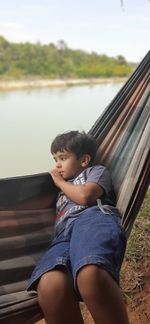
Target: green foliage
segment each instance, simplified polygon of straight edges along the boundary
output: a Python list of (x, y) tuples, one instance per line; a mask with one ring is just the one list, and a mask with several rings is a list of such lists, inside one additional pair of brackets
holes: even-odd
[(120, 55), (116, 58), (111, 58), (106, 55), (99, 55), (94, 52), (90, 53), (80, 50), (73, 50), (67, 47), (67, 45), (62, 39), (56, 45), (52, 43), (46, 45), (26, 43), (10, 43), (1, 36), (0, 37), (0, 75), (3, 76), (19, 77), (30, 76), (48, 78), (95, 78), (104, 77), (121, 76), (119, 77), (128, 76), (132, 72), (133, 68), (130, 64), (127, 63), (124, 57)]

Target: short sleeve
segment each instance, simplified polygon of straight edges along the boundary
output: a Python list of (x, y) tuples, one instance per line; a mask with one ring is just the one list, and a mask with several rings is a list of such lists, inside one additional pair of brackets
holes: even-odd
[(105, 193), (108, 194), (112, 189), (112, 182), (110, 174), (107, 168), (103, 166), (99, 165), (101, 166), (97, 166), (91, 167), (87, 175), (86, 183), (92, 182), (97, 184), (104, 189)]

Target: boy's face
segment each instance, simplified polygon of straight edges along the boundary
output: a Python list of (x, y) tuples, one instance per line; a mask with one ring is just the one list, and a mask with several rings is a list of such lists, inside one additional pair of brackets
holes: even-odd
[(78, 159), (77, 158), (75, 154), (73, 152), (64, 150), (63, 152), (59, 151), (57, 153), (53, 154), (53, 157), (56, 163), (56, 166), (57, 170), (65, 180), (71, 179), (72, 178), (77, 175), (84, 170), (88, 166), (90, 159), (90, 157), (86, 155), (84, 158), (84, 156)]

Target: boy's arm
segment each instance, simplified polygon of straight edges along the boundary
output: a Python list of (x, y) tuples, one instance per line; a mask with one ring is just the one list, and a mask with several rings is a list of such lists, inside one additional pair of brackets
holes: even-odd
[(87, 205), (92, 203), (101, 196), (102, 196), (103, 192), (103, 190), (98, 184), (90, 182), (83, 184), (74, 184), (70, 182), (65, 181), (58, 171), (56, 170), (52, 170), (50, 173), (57, 187), (59, 187), (69, 199), (78, 204), (83, 205)]

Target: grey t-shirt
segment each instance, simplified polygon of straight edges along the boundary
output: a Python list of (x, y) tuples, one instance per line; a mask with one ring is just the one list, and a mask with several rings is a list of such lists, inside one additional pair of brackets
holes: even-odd
[(116, 201), (115, 195), (110, 175), (106, 167), (100, 165), (98, 166), (93, 166), (86, 169), (73, 179), (67, 180), (75, 185), (89, 183), (89, 182), (98, 184), (99, 186), (103, 188), (104, 192), (102, 196), (96, 201), (91, 205), (87, 206), (79, 205), (72, 201), (61, 191), (58, 194), (56, 206), (56, 216), (55, 225), (56, 233), (60, 232), (65, 228), (80, 215), (82, 211), (96, 204), (101, 211), (108, 214), (109, 213), (118, 212), (117, 208), (115, 207)]

